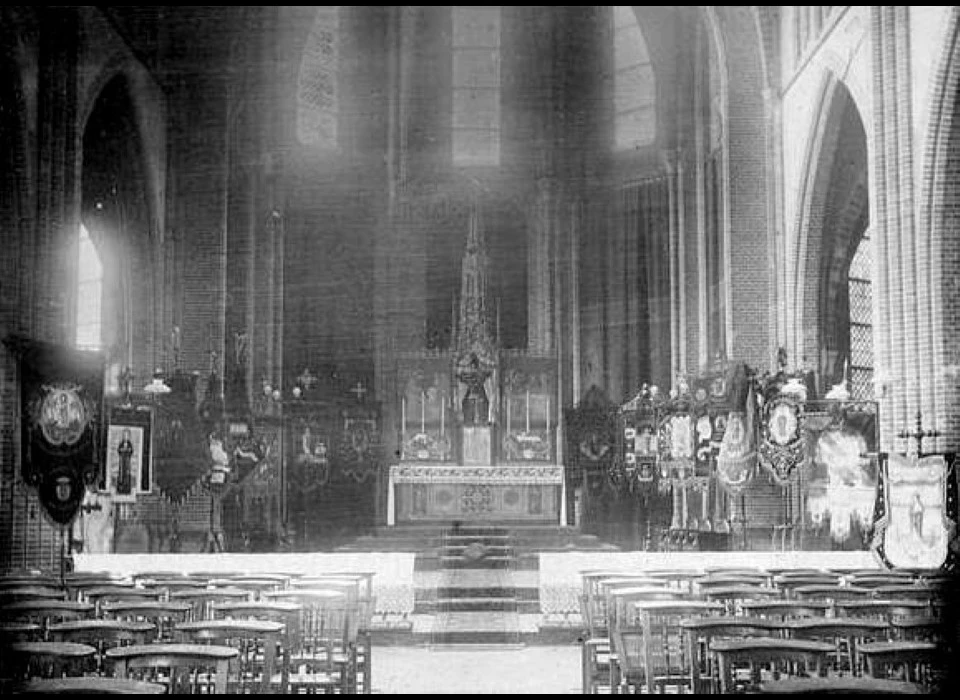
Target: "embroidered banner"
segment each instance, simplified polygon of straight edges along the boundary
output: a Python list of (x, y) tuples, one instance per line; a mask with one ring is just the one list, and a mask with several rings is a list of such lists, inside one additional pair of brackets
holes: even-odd
[(105, 367), (102, 355), (20, 338), (9, 338), (6, 343), (18, 355), (20, 376), (22, 428), (22, 451), (21, 474), (27, 484), (36, 488), (44, 511), (58, 524), (65, 525), (74, 519), (82, 502), (86, 486), (95, 484), (99, 477), (102, 463), (103, 393)]
[(717, 481), (729, 494), (738, 495), (751, 482), (756, 468), (758, 456), (757, 452), (755, 423), (756, 407), (753, 389), (751, 387), (742, 410), (733, 410), (728, 414), (726, 425), (717, 460)]
[(765, 402), (763, 407), (760, 434), (759, 460), (762, 467), (768, 471), (776, 482), (782, 485), (788, 483), (794, 469), (803, 461), (804, 449), (801, 431), (803, 415), (803, 402), (791, 394), (780, 394)]
[(871, 548), (886, 567), (892, 568), (913, 569), (939, 569), (948, 563), (949, 544), (954, 535), (956, 522), (948, 517), (947, 460), (944, 455), (932, 455), (919, 459), (894, 453), (881, 455), (880, 481), (874, 515), (874, 533)]

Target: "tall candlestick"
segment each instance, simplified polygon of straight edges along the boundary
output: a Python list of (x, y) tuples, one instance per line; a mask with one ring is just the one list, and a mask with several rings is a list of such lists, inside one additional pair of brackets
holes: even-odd
[(401, 402), (401, 434), (405, 436), (406, 428), (406, 398), (407, 397), (403, 396)]
[(528, 389), (526, 392), (526, 419), (525, 432), (529, 434), (530, 428), (530, 394)]
[(425, 433), (425, 409), (426, 393), (423, 391), (421, 391), (421, 433)]

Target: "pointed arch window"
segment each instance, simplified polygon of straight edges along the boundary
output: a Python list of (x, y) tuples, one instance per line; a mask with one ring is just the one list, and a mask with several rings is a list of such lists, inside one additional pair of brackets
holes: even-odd
[(340, 41), (340, 6), (320, 6), (304, 47), (298, 80), (297, 119), (297, 137), (302, 144), (333, 150), (338, 148)]
[(501, 29), (501, 7), (472, 6), (452, 8), (453, 105), (452, 114), (452, 139), (453, 159), (454, 165), (499, 165), (501, 136), (500, 59)]
[(85, 226), (81, 224), (79, 240), (77, 302), (75, 343), (78, 348), (90, 350), (98, 350), (102, 348), (103, 338), (102, 307), (103, 301), (103, 265), (96, 247)]
[(850, 320), (850, 346), (849, 381), (851, 394), (854, 398), (866, 400), (872, 398), (874, 366), (873, 356), (872, 299), (872, 244), (869, 235), (865, 232), (852, 259), (848, 273), (849, 314)]
[(613, 6), (614, 60), (615, 149), (619, 151), (629, 150), (652, 144), (656, 137), (656, 85), (654, 73), (643, 35), (632, 6)]

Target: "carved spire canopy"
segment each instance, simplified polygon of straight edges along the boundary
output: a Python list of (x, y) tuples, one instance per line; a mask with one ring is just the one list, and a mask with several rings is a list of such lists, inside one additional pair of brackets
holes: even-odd
[(495, 346), (490, 327), (491, 317), (487, 295), (488, 258), (478, 202), (475, 198), (471, 208), (468, 235), (461, 270), (461, 289), (457, 330), (457, 364), (458, 376), (462, 377), (466, 373), (488, 376), (494, 371), (496, 364)]

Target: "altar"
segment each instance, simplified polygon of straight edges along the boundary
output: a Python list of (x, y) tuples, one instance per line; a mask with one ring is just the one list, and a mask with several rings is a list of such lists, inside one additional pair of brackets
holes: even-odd
[(387, 501), (387, 525), (468, 522), (563, 525), (567, 522), (564, 469), (559, 458), (560, 414), (556, 356), (549, 352), (505, 351), (499, 344), (499, 323), (495, 332), (487, 289), (487, 255), (477, 207), (473, 207), (462, 264), (459, 309), (450, 323), (455, 332), (453, 347), (396, 356), (398, 463), (389, 468)]
[(484, 522), (562, 525), (566, 523), (566, 500), (564, 490), (564, 469), (562, 465), (487, 465), (402, 464), (391, 466), (389, 473), (387, 525), (465, 522)]

